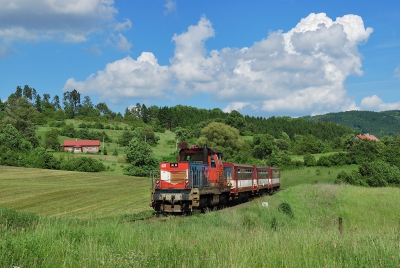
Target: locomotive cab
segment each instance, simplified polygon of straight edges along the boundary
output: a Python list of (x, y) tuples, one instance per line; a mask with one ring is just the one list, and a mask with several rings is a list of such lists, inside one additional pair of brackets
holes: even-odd
[(161, 162), (159, 172), (152, 173), (152, 201), (150, 205), (158, 212), (190, 212), (196, 209), (200, 209), (228, 201), (230, 189), (224, 178), (223, 166), (221, 153), (214, 149), (209, 148), (205, 146), (201, 148), (197, 146), (192, 147), (180, 150), (178, 157), (177, 162), (173, 163), (167, 162)]

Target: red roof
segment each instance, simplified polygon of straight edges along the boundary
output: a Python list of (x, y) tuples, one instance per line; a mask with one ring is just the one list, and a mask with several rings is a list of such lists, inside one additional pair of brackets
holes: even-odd
[(378, 141), (380, 140), (373, 135), (371, 135), (367, 133), (368, 134), (361, 134), (357, 135), (358, 138), (362, 140), (367, 140)]
[(64, 140), (64, 144), (63, 145), (64, 147), (71, 146), (77, 147), (88, 146), (100, 146), (100, 140)]

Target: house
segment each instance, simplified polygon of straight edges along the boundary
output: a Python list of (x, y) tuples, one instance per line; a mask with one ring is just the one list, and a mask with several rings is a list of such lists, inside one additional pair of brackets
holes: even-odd
[(379, 139), (375, 137), (375, 136), (368, 133), (366, 134), (360, 134), (355, 137), (354, 141), (364, 140), (379, 141)]
[(99, 152), (100, 146), (100, 140), (64, 140), (64, 142), (62, 146), (62, 150), (65, 151), (77, 153), (82, 153), (80, 152), (87, 153), (95, 153)]

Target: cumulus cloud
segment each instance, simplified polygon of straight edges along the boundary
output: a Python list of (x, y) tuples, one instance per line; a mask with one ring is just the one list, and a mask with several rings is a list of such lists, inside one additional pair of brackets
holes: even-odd
[(102, 95), (101, 99), (113, 102), (119, 101), (123, 98), (144, 98), (169, 99), (168, 93), (171, 76), (168, 71), (168, 67), (159, 65), (154, 55), (149, 52), (144, 52), (135, 60), (128, 56), (120, 60), (107, 64), (104, 70), (96, 72), (98, 74), (92, 74), (84, 81), (77, 81), (73, 78), (68, 79), (64, 87), (63, 91), (70, 91), (75, 89), (81, 93), (88, 94), (96, 93)]
[(113, 23), (117, 25), (116, 28), (125, 28), (130, 27), (130, 21), (126, 21), (121, 24), (115, 23), (114, 18), (117, 13), (113, 0), (32, 0), (28, 1), (24, 0), (0, 0), (0, 39), (7, 44), (15, 40), (31, 40), (54, 39), (67, 42), (81, 42), (86, 41), (87, 36), (91, 33), (101, 30)]
[[(76, 82), (72, 77), (65, 85), (65, 90), (79, 87), (83, 90), (101, 88), (97, 93), (123, 99), (132, 96), (149, 98), (156, 98), (175, 95), (189, 97), (195, 94), (205, 94), (213, 100), (228, 104), (224, 110), (238, 110), (247, 107), (258, 107), (264, 111), (276, 113), (283, 112), (293, 114), (315, 114), (327, 112), (359, 109), (353, 99), (348, 96), (343, 82), (349, 75), (363, 75), (361, 57), (357, 46), (366, 42), (373, 31), (372, 28), (365, 28), (362, 18), (356, 15), (347, 15), (332, 20), (323, 13), (311, 14), (302, 20), (292, 29), (285, 33), (281, 31), (272, 32), (262, 40), (256, 42), (250, 47), (235, 49), (227, 47), (220, 50), (206, 51), (205, 42), (216, 35), (211, 22), (203, 16), (196, 25), (189, 26), (186, 32), (174, 35), (172, 39), (176, 47), (169, 66), (159, 66), (153, 53), (141, 54), (146, 60), (144, 65), (139, 59), (135, 60), (127, 58), (111, 63), (96, 75), (91, 75), (85, 82)], [(127, 87), (116, 86), (116, 75)], [(111, 79), (113, 83), (108, 83), (106, 79)], [(141, 83), (131, 82), (139, 79)], [(119, 68), (124, 62), (124, 68)]]
[(376, 111), (395, 110), (399, 110), (400, 108), (400, 102), (394, 103), (386, 103), (376, 95), (375, 95), (368, 97), (364, 98), (361, 102), (361, 108), (364, 110)]

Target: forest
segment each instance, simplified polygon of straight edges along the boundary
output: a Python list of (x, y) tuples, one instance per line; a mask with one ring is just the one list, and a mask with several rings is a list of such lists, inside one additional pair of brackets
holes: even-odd
[[(237, 111), (226, 113), (219, 109), (201, 109), (194, 107), (178, 105), (171, 107), (146, 106), (137, 102), (136, 106), (126, 108), (124, 114), (114, 112), (109, 109), (106, 103), (93, 104), (89, 96), (82, 97), (78, 91), (64, 92), (62, 97), (40, 94), (35, 89), (26, 85), (20, 87), (4, 101), (0, 101), (0, 165), (95, 172), (100, 172), (106, 169), (104, 164), (87, 156), (74, 157), (54, 156), (60, 147), (60, 135), (69, 139), (96, 139), (109, 143), (115, 143), (123, 149), (124, 174), (145, 177), (163, 160), (174, 161), (178, 149), (194, 144), (201, 146), (205, 144), (222, 152), (225, 161), (239, 162), (260, 165), (278, 166), (283, 169), (292, 169), (310, 166), (358, 165), (358, 172), (338, 174), (337, 182), (369, 186), (398, 185), (400, 176), (400, 139), (397, 121), (399, 111), (376, 112), (354, 111), (300, 118), (282, 117), (254, 117), (241, 114)], [(173, 132), (176, 149), (172, 153), (156, 157), (153, 152), (157, 149), (160, 134), (167, 132)], [(354, 142), (355, 136), (361, 133), (371, 133), (380, 137), (380, 142), (366, 141)], [(38, 135), (36, 129), (42, 125), (50, 128), (42, 135)], [(106, 132), (111, 129), (118, 130), (118, 137), (110, 137)], [(104, 148), (100, 153), (118, 155), (118, 151), (109, 152)], [(80, 122), (76, 128), (70, 121)]]

